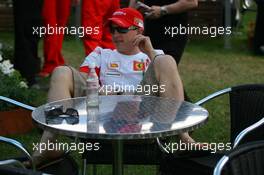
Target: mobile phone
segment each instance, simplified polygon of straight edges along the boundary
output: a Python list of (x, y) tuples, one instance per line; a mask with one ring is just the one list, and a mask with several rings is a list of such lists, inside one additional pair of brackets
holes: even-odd
[(137, 1), (136, 5), (136, 9), (140, 11), (140, 12), (144, 14), (150, 11), (151, 9), (152, 8), (147, 5), (139, 1)]

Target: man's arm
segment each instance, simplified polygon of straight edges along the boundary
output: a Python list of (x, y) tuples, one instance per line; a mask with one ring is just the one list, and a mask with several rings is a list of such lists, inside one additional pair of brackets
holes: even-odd
[(152, 62), (153, 60), (157, 54), (152, 45), (150, 38), (147, 36), (141, 35), (143, 34), (138, 34), (135, 38), (133, 42), (133, 44), (139, 48), (140, 50), (141, 51), (147, 55), (148, 55), (148, 56), (151, 60)]
[(136, 7), (136, 0), (130, 0), (129, 3), (129, 7), (134, 8)]
[(163, 6), (167, 9), (168, 13), (168, 14), (172, 14), (184, 12), (188, 10), (192, 9), (198, 6), (198, 0), (180, 0), (176, 2), (168, 5)]
[[(178, 0), (177, 2), (169, 4), (162, 6), (165, 10), (166, 9), (168, 15), (171, 14), (181, 13), (194, 8), (198, 6), (198, 0)], [(151, 9), (146, 17), (146, 18), (155, 19), (160, 18), (161, 16), (161, 6), (155, 6), (155, 5), (151, 7)], [(135, 8), (136, 0), (130, 0), (129, 6)]]

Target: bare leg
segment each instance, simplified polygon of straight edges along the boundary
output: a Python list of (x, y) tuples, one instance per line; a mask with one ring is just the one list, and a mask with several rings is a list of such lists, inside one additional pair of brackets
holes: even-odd
[(186, 143), (190, 143), (195, 142), (192, 137), (189, 136), (188, 132), (184, 132), (186, 133), (179, 134), (179, 136), (182, 141), (182, 142)]
[[(59, 100), (72, 97), (73, 91), (73, 80), (72, 73), (69, 67), (65, 66), (60, 66), (54, 69), (51, 79), (50, 86), (50, 88), (48, 94), (48, 100), (46, 101), (50, 102)], [(55, 151), (57, 150), (51, 151), (47, 151), (47, 150), (40, 153), (39, 150), (33, 153), (33, 158), (36, 164), (37, 165), (41, 164), (44, 161), (48, 159), (53, 159), (58, 157), (64, 152)], [(54, 141), (56, 139), (57, 135), (48, 131), (44, 130), (40, 143), (46, 143)]]
[[(155, 73), (157, 79), (161, 85), (165, 85), (165, 92), (160, 94), (163, 97), (167, 97), (174, 98), (180, 101), (183, 101), (184, 99), (183, 87), (176, 63), (173, 59), (173, 57), (166, 55), (164, 55), (156, 58), (154, 67)], [(196, 142), (189, 136), (188, 132), (186, 132), (178, 135), (183, 142), (187, 143)]]

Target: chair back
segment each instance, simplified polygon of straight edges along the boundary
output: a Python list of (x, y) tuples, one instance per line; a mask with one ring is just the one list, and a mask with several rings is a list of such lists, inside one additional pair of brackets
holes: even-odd
[[(252, 84), (250, 85), (244, 85), (233, 87), (229, 95), (230, 95), (230, 100), (231, 130), (231, 134), (230, 139), (231, 137), (231, 142), (233, 143), (236, 136), (245, 128), (255, 123), (261, 119), (260, 117), (264, 116), (264, 84)], [(242, 140), (242, 144), (243, 143), (256, 140), (264, 140), (264, 127), (260, 127), (249, 134)]]
[(223, 174), (232, 175), (240, 175), (244, 174), (249, 175), (263, 175), (264, 173), (264, 142), (263, 140), (261, 141), (250, 142), (239, 146), (226, 155), (222, 157), (223, 158), (219, 161), (214, 170), (214, 175), (221, 175), (222, 169), (223, 171), (224, 169)]

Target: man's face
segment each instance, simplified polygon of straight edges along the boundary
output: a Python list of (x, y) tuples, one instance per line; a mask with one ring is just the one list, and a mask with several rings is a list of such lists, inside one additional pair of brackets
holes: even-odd
[(126, 52), (130, 50), (134, 47), (133, 42), (136, 35), (139, 34), (139, 30), (137, 27), (133, 26), (132, 26), (129, 28), (123, 28), (118, 26), (114, 24), (111, 24), (110, 29), (112, 36), (113, 41), (116, 47), (119, 52)]

